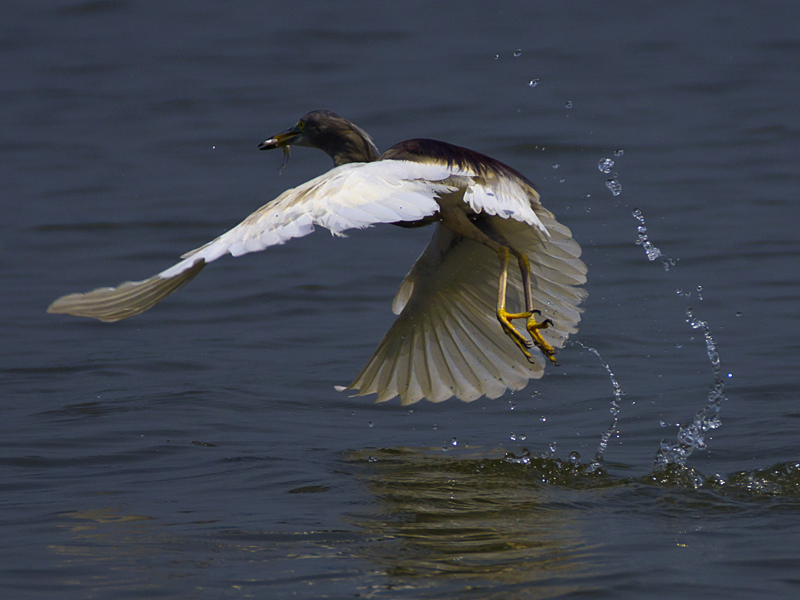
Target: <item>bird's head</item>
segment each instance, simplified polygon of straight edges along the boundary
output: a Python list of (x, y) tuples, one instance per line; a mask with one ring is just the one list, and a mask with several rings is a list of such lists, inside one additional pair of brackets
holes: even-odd
[(307, 113), (291, 128), (275, 135), (260, 144), (258, 149), (265, 150), (281, 148), (285, 154), (284, 166), (288, 161), (290, 145), (319, 148), (332, 157), (336, 166), (352, 162), (370, 162), (379, 159), (378, 151), (369, 135), (353, 123), (332, 112), (324, 110), (318, 110)]

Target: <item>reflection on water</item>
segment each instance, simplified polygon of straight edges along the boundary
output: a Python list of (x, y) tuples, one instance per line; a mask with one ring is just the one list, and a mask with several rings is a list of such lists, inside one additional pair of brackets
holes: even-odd
[(768, 495), (794, 504), (800, 497), (800, 463), (787, 463), (760, 470), (707, 477), (693, 469), (673, 464), (640, 478), (615, 478), (587, 463), (529, 456), (524, 464), (514, 456), (496, 452), (494, 457), (413, 449), (375, 449), (351, 453), (346, 460), (362, 464), (360, 475), (380, 503), (373, 514), (351, 516), (352, 522), (365, 530), (376, 542), (368, 548), (369, 555), (392, 577), (411, 578), (408, 585), (422, 585), (420, 579), (433, 577), (470, 578), (514, 587), (535, 582), (535, 594), (525, 585), (525, 597), (550, 597), (557, 594), (594, 588), (593, 578), (601, 575), (604, 558), (603, 543), (592, 542), (591, 519), (583, 514), (603, 505), (612, 505), (621, 492), (633, 492), (634, 504), (643, 507), (651, 501), (654, 488), (667, 494), (676, 489), (689, 491), (687, 507), (698, 504), (693, 490), (702, 489), (702, 501), (713, 506), (729, 506), (731, 502), (759, 502)]
[(553, 460), (533, 459), (525, 467), (502, 458), (484, 458), (477, 456), (444, 457), (413, 449), (355, 451), (348, 460), (367, 462), (363, 475), (370, 490), (381, 502), (378, 514), (355, 517), (354, 522), (373, 536), (379, 536), (384, 542), (370, 549), (373, 558), (393, 577), (427, 578), (432, 577), (473, 578), (505, 584), (542, 583), (541, 598), (585, 588), (580, 579), (597, 574), (597, 565), (592, 558), (594, 550), (588, 543), (583, 529), (586, 523), (573, 503), (567, 502), (562, 493), (555, 494), (547, 482), (558, 479), (579, 494), (581, 488), (605, 486), (606, 476), (588, 474), (585, 469)]
[[(218, 521), (177, 520), (165, 521), (155, 517), (132, 514), (121, 504), (105, 508), (69, 511), (60, 514), (58, 520), (62, 541), (47, 548), (59, 559), (55, 577), (62, 592), (58, 597), (69, 597), (69, 590), (80, 591), (79, 598), (154, 597), (184, 598), (217, 597), (232, 594), (236, 597), (290, 597), (301, 581), (311, 597), (324, 597), (339, 586), (352, 591), (355, 576), (366, 582), (369, 574), (357, 572), (353, 567), (337, 569), (337, 561), (351, 561), (352, 548), (363, 544), (362, 535), (345, 530), (259, 531), (219, 525)], [(320, 560), (327, 564), (325, 574), (316, 570)], [(204, 528), (207, 535), (198, 534)]]
[[(90, 597), (101, 590), (122, 589), (155, 590), (159, 586), (155, 581), (143, 586), (149, 566), (147, 558), (158, 554), (153, 552), (163, 543), (164, 532), (156, 527), (152, 517), (141, 515), (126, 514), (119, 506), (103, 508), (69, 511), (61, 514), (57, 525), (63, 532), (63, 542), (50, 545), (49, 550), (59, 557), (60, 584), (67, 589), (80, 587), (86, 590)], [(126, 573), (121, 581), (118, 573), (123, 566)], [(106, 566), (100, 573), (96, 568), (98, 564)]]
[[(265, 592), (277, 598), (304, 582), (313, 598), (334, 594), (350, 597), (356, 588), (363, 597), (414, 597), (428, 589), (457, 591), (458, 597), (505, 598), (546, 598), (571, 593), (586, 593), (606, 588), (612, 540), (597, 535), (597, 514), (610, 507), (617, 511), (637, 513), (647, 520), (659, 519), (665, 508), (701, 523), (720, 512), (760, 510), (800, 506), (800, 462), (782, 463), (769, 468), (708, 477), (682, 465), (672, 464), (641, 478), (619, 478), (583, 463), (527, 455), (527, 462), (498, 450), (492, 452), (403, 448), (356, 451), (344, 456), (345, 470), (364, 483), (372, 497), (366, 505), (353, 505), (339, 528), (288, 528), (281, 531), (262, 531), (229, 521), (196, 521), (190, 511), (175, 513), (169, 518), (135, 514), (122, 505), (63, 512), (56, 517), (61, 539), (48, 548), (58, 559), (59, 584), (106, 597), (117, 594), (180, 596), (186, 589)], [(330, 502), (330, 487), (295, 488), (287, 492)], [(320, 559), (328, 565), (323, 575), (317, 567)]]

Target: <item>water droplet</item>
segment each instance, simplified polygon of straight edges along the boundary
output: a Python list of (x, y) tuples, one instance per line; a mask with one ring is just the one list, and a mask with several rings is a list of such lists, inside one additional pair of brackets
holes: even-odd
[(560, 166), (560, 164), (558, 163), (553, 163), (552, 168), (554, 169), (558, 169)]
[(736, 311), (735, 315), (736, 317), (740, 317), (744, 314), (740, 311)]
[(727, 376), (728, 378), (732, 378), (733, 374), (732, 376), (732, 373), (728, 373)]
[(457, 446), (458, 444), (457, 438), (455, 437), (454, 436), (451, 442), (451, 443), (453, 446)]
[(523, 52), (521, 49), (518, 49), (513, 52), (513, 56), (515, 57), (519, 57), (521, 56)]
[(519, 438), (521, 441), (525, 441), (527, 438), (528, 437), (524, 434), (520, 434), (519, 437)]
[(528, 82), (529, 87), (535, 87), (540, 83), (540, 79), (533, 79)]
[(660, 424), (661, 427), (666, 427), (667, 425), (667, 424), (664, 420), (660, 420), (659, 424)]
[(517, 435), (512, 432), (510, 436), (510, 438), (512, 441), (516, 441), (517, 437), (515, 436)]
[(622, 189), (621, 183), (615, 178), (611, 178), (606, 181), (606, 187), (611, 191), (614, 196), (620, 196)]
[(510, 410), (514, 411), (516, 404), (512, 402), (511, 404), (510, 402)]
[(618, 149), (614, 151), (614, 156), (619, 157), (623, 156), (624, 152), (624, 150), (622, 149)]
[(495, 54), (494, 59), (497, 60), (501, 57), (500, 56), (499, 54)]
[(697, 289), (697, 291), (698, 299), (702, 301), (703, 300), (702, 293), (703, 289), (702, 286), (698, 285), (696, 289)]
[(573, 105), (572, 101), (568, 101), (565, 103), (565, 107), (568, 109), (572, 108), (573, 106)]
[(611, 173), (614, 165), (614, 161), (609, 158), (602, 158), (598, 163), (598, 169), (602, 172), (607, 174)]
[(574, 463), (578, 463), (581, 457), (579, 453), (575, 451), (572, 451), (568, 456), (570, 462)]
[(542, 423), (545, 423), (547, 420), (545, 416), (541, 416), (540, 420), (541, 420)]
[(368, 458), (368, 462), (373, 463), (377, 462), (377, 458), (373, 456), (369, 456)]
[(372, 428), (374, 424), (373, 423), (372, 421), (369, 421), (368, 425), (371, 429)]
[(560, 178), (559, 181), (559, 183), (565, 183), (565, 178)]
[(646, 242), (642, 245), (645, 249), (648, 260), (653, 261), (660, 257), (661, 253), (660, 249), (653, 245), (649, 242)]
[(433, 430), (437, 430), (438, 429), (438, 425), (436, 424), (434, 424), (433, 429)]

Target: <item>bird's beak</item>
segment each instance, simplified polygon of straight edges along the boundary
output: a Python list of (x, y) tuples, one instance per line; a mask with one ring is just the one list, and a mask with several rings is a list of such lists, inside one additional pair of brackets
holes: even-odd
[(280, 172), (287, 166), (291, 152), (290, 151), (290, 145), (297, 142), (303, 137), (303, 133), (295, 126), (264, 141), (257, 147), (261, 150), (268, 150), (278, 148), (283, 149), (284, 159), (279, 169)]
[(285, 148), (297, 142), (303, 135), (297, 128), (291, 128), (268, 139), (259, 144), (258, 148), (261, 150), (266, 150), (278, 148)]

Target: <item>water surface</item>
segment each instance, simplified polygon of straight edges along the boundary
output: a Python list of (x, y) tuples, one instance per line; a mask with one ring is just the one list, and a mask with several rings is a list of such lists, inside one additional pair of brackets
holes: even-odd
[[(20, 2), (5, 8), (0, 46), (2, 137), (0, 252), (4, 311), (0, 318), (2, 526), (0, 589), (12, 597), (599, 598), (795, 598), (800, 590), (800, 491), (798, 263), (798, 10), (784, 3), (578, 3), (512, 2), (501, 5), (340, 3), (101, 2)], [(280, 175), (281, 156), (256, 151), (259, 142), (316, 107), (337, 111), (368, 130), (381, 148), (423, 135), (467, 146), (505, 161), (539, 184), (546, 206), (573, 230), (589, 267), (588, 300), (577, 342), (560, 353), (561, 366), (524, 390), (492, 401), (376, 405), (332, 390), (355, 377), (392, 321), (389, 301), (431, 232), (377, 227), (335, 240), (324, 231), (258, 255), (218, 261), (183, 291), (141, 317), (111, 325), (45, 314), (49, 301), (64, 293), (145, 278), (230, 227), (263, 203), (330, 167), (323, 154), (300, 148)], [(655, 452), (706, 406), (715, 377), (703, 331), (687, 323), (687, 308), (706, 324), (719, 354), (720, 423), (682, 465), (654, 471)], [(624, 393), (601, 468), (589, 468), (611, 417), (614, 388), (602, 361), (585, 347), (597, 349)], [(639, 209), (649, 241), (673, 262), (648, 261), (634, 209)], [(616, 197), (606, 184), (614, 175), (622, 190)], [(604, 158), (615, 162), (607, 174), (597, 167)]]

